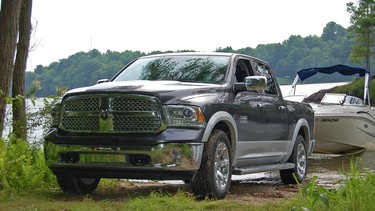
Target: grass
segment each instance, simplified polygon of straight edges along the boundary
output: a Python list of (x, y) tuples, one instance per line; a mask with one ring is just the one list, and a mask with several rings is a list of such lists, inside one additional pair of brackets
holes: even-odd
[(335, 190), (328, 190), (316, 184), (317, 177), (314, 176), (311, 182), (300, 188), (299, 195), (288, 202), (283, 206), (290, 207), (295, 210), (339, 210), (337, 211), (346, 210), (374, 210), (375, 204), (375, 173), (365, 172), (361, 172), (357, 167), (356, 162), (350, 162), (350, 172), (341, 172), (345, 177), (344, 181), (340, 181), (341, 186)]
[(250, 202), (246, 203), (233, 200), (208, 200), (198, 201), (189, 193), (182, 191), (174, 193), (151, 191), (147, 194), (139, 195), (138, 194), (128, 195), (118, 190), (114, 190), (110, 193), (105, 190), (98, 190), (94, 195), (78, 196), (69, 195), (62, 193), (59, 189), (27, 191), (16, 193), (1, 191), (0, 204), (0, 210), (372, 210), (375, 205), (374, 198), (375, 178), (374, 174), (366, 174), (363, 178), (358, 175), (350, 175), (345, 184), (337, 190), (328, 190), (316, 185), (314, 180), (303, 187), (302, 186), (298, 195), (283, 202), (279, 200), (274, 203), (270, 203), (254, 205)]
[(146, 196), (140, 196), (132, 197), (125, 194), (121, 197), (119, 196), (115, 197), (111, 194), (109, 195), (105, 194), (101, 195), (73, 196), (67, 195), (59, 192), (49, 191), (38, 191), (34, 192), (27, 192), (15, 195), (8, 195), (0, 199), (0, 210), (243, 210), (245, 207), (248, 210), (259, 210), (252, 206), (248, 205), (246, 207), (242, 204), (237, 202), (231, 202), (224, 200), (217, 201), (213, 200), (196, 201), (194, 197), (188, 193), (180, 191), (174, 194), (152, 192)]
[[(232, 188), (231, 196), (224, 200), (208, 200), (198, 201), (187, 189), (164, 187), (166, 188), (140, 188), (136, 187), (130, 191), (118, 184), (125, 182), (122, 180), (110, 179), (103, 179), (100, 183), (98, 188), (92, 195), (80, 196), (64, 194), (58, 187), (55, 178), (45, 164), (42, 149), (30, 146), (25, 142), (17, 141), (12, 144), (0, 139), (0, 210), (372, 210), (375, 206), (375, 173), (360, 171), (355, 163), (350, 163), (350, 169), (342, 172), (345, 177), (338, 189), (328, 190), (316, 183), (318, 178), (314, 177), (310, 182), (299, 186), (299, 192), (290, 198), (282, 198), (272, 197), (260, 203), (255, 201), (252, 195), (241, 189), (257, 188), (256, 186), (240, 183)], [(132, 186), (131, 181), (127, 186)], [(262, 193), (261, 189), (258, 194)]]
[(250, 196), (247, 202), (233, 199), (217, 200), (196, 200), (192, 194), (187, 191), (181, 190), (174, 191), (149, 189), (145, 192), (139, 191), (128, 193), (119, 187), (118, 180), (104, 180), (96, 192), (92, 195), (80, 196), (64, 194), (57, 188), (28, 191), (13, 193), (4, 190), (0, 191), (0, 210), (152, 210), (150, 211), (159, 210), (372, 210), (375, 206), (375, 174), (367, 172), (361, 174), (352, 162), (350, 172), (344, 173), (346, 179), (340, 182), (343, 184), (337, 190), (328, 190), (316, 184), (318, 178), (314, 176), (310, 182), (299, 187), (299, 193), (293, 197), (288, 199), (282, 198), (269, 202), (257, 204), (252, 203)]

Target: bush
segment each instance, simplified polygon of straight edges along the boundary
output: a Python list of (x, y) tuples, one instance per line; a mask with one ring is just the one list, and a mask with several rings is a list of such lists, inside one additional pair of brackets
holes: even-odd
[[(57, 187), (56, 178), (46, 165), (42, 145), (40, 140), (29, 141), (17, 139), (12, 133), (7, 136), (7, 140), (0, 138), (0, 191), (7, 191), (16, 192), (24, 190), (31, 190)], [(36, 130), (41, 130), (45, 131), (49, 128), (51, 108), (54, 104), (59, 101), (59, 97), (47, 97), (42, 99), (38, 99), (33, 96), (36, 90), (40, 88), (40, 82), (35, 81), (31, 92), (27, 94), (27, 100), (33, 105), (27, 107), (28, 112), (26, 117), (27, 121), (27, 129), (29, 134), (31, 134)], [(9, 98), (5, 98), (8, 104), (12, 104), (15, 99)], [(8, 119), (8, 127), (12, 127), (12, 118)], [(7, 117), (11, 116), (11, 107), (8, 111)], [(59, 96), (62, 95), (65, 90), (60, 90)]]
[(321, 186), (316, 184), (317, 178), (315, 175), (312, 180), (312, 181), (300, 188), (298, 196), (286, 205), (287, 208), (292, 208), (292, 210), (373, 210), (375, 206), (374, 196), (375, 182), (375, 173), (367, 172), (361, 172), (357, 166), (358, 162), (351, 161), (350, 168), (351, 166), (350, 172), (342, 172), (345, 177), (343, 181), (340, 181), (340, 188), (333, 190), (328, 190)]
[(375, 182), (375, 174), (368, 172), (360, 173), (357, 168), (357, 164), (351, 163), (351, 170), (349, 173), (345, 173), (346, 179), (344, 184), (337, 192), (335, 199), (335, 203), (337, 210), (373, 210), (375, 206), (374, 196)]
[[(364, 84), (365, 86), (364, 79), (362, 78), (358, 79), (353, 80), (351, 83), (340, 87), (335, 90), (336, 93), (341, 93), (350, 95), (358, 97), (362, 99), (363, 99), (364, 93)], [(372, 79), (369, 85), (370, 99), (374, 100), (375, 98), (375, 78), (372, 78)], [(371, 104), (374, 105), (374, 103), (372, 100)]]
[(57, 187), (57, 184), (55, 178), (52, 173), (48, 168), (45, 162), (43, 151), (41, 147), (36, 146), (31, 146), (24, 140), (6, 141), (0, 138), (0, 190), (7, 190), (14, 191), (42, 189), (44, 188)]

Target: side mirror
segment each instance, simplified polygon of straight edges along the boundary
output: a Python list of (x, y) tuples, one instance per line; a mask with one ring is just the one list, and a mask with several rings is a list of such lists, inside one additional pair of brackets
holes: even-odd
[(245, 78), (245, 82), (246, 90), (249, 91), (254, 91), (259, 93), (263, 93), (266, 88), (267, 80), (268, 79), (264, 76), (248, 76)]
[(104, 83), (108, 82), (110, 80), (108, 79), (101, 79), (97, 81), (97, 84)]

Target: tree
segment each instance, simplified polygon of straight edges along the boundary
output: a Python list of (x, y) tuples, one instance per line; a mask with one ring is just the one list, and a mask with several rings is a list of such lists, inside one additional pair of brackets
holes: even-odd
[[(247, 47), (235, 50), (231, 47), (218, 48), (214, 51), (221, 52), (232, 52), (244, 54), (252, 56), (268, 61), (277, 77), (282, 77), (287, 78), (294, 77), (297, 71), (303, 68), (314, 66), (328, 66), (336, 64), (356, 65), (349, 61), (349, 57), (353, 41), (349, 40), (346, 29), (339, 25), (333, 22), (329, 22), (324, 29), (321, 37), (315, 35), (304, 37), (297, 35), (292, 35), (281, 43), (264, 44), (260, 44), (255, 48)], [(94, 49), (88, 52), (79, 52), (68, 57), (52, 63), (47, 66), (37, 65), (34, 72), (26, 72), (27, 87), (28, 91), (32, 81), (37, 80), (41, 82), (42, 88), (35, 93), (36, 96), (43, 97), (56, 94), (56, 89), (60, 87), (65, 87), (71, 89), (95, 84), (97, 80), (105, 78), (110, 78), (125, 65), (137, 57), (145, 55), (143, 52), (127, 50), (123, 52), (108, 51), (102, 54), (98, 50)], [(333, 82), (338, 80), (347, 81), (351, 79), (335, 75), (330, 75), (323, 78), (325, 82)], [(314, 77), (309, 82), (321, 82), (319, 79)], [(161, 51), (155, 51), (147, 55), (156, 53), (164, 53)]]
[(17, 25), (18, 25), (20, 11), (21, 5), (22, 0), (2, 0), (1, 4), (0, 19), (0, 76), (1, 74), (0, 81), (0, 137), (2, 134), (4, 123), (6, 107), (6, 98), (9, 94), (13, 71), (13, 63), (15, 55), (16, 46), (18, 31)]
[(359, 0), (358, 5), (351, 2), (347, 4), (347, 11), (352, 14), (350, 20), (352, 25), (349, 27), (349, 31), (353, 33), (353, 37), (356, 43), (352, 48), (352, 52), (350, 57), (353, 62), (361, 64), (368, 70), (370, 71), (371, 67), (371, 59), (375, 54), (374, 50), (375, 46), (375, 0)]
[(16, 57), (14, 70), (13, 74), (12, 89), (12, 94), (13, 102), (12, 106), (13, 110), (13, 130), (15, 137), (23, 140), (27, 140), (27, 127), (26, 116), (25, 97), (26, 93), (25, 88), (25, 72), (26, 68), (29, 49), (30, 38), (31, 32), (31, 20), (32, 4), (32, 0), (22, 0), (21, 10), (19, 24), (19, 38), (17, 46), (17, 53)]
[(332, 41), (336, 41), (337, 37), (340, 37), (346, 34), (344, 27), (340, 26), (342, 25), (337, 24), (334, 22), (331, 22), (327, 23), (323, 30), (323, 32), (321, 36), (321, 39), (326, 42), (331, 40)]

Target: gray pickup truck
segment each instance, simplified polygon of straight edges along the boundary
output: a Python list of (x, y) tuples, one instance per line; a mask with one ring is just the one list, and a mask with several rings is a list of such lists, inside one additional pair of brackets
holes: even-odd
[(306, 177), (308, 166), (307, 157), (313, 150), (314, 111), (309, 105), (285, 100), (267, 62), (246, 55), (227, 53), (174, 53), (141, 57), (129, 63), (112, 78), (100, 80), (96, 85), (71, 90), (64, 95), (61, 101), (53, 108), (51, 128), (44, 138), (45, 155), (47, 164), (56, 176), (59, 185), (63, 191), (68, 193), (85, 194), (95, 190), (101, 178), (151, 179), (162, 180), (182, 180), (189, 183), (196, 196), (220, 199), (225, 197), (230, 187), (232, 175), (241, 175), (259, 172), (279, 170), (283, 183), (293, 183), (300, 182)]

